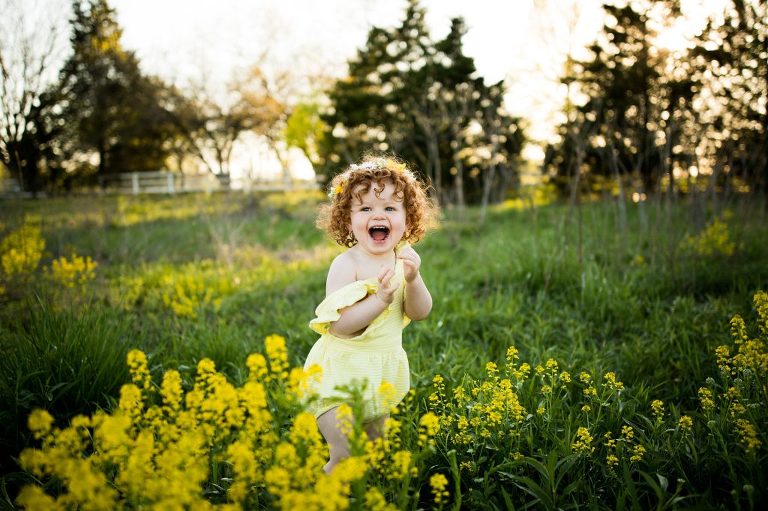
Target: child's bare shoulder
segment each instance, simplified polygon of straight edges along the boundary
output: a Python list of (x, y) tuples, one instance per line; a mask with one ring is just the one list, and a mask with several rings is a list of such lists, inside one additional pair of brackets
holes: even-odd
[(357, 264), (353, 254), (348, 250), (334, 258), (329, 268), (326, 285), (326, 295), (330, 294), (344, 286), (357, 280)]

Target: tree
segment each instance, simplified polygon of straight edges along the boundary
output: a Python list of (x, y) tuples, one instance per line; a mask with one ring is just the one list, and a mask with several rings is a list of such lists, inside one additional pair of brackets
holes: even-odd
[(45, 149), (52, 138), (44, 122), (46, 113), (53, 105), (53, 96), (45, 94), (47, 89), (55, 77), (65, 53), (66, 45), (62, 37), (63, 29), (58, 19), (64, 7), (60, 5), (50, 4), (43, 6), (38, 2), (22, 2), (18, 0), (3, 0), (0, 5), (0, 69), (0, 160), (25, 191), (37, 192), (42, 188), (41, 161)]
[[(349, 63), (349, 76), (336, 82), (329, 92), (330, 104), (322, 119), (328, 127), (322, 152), (333, 163), (352, 162), (367, 150), (392, 151), (417, 165), (435, 188), (438, 199), (463, 205), (466, 199), (476, 202), (491, 198), (489, 183), (508, 184), (513, 180), (505, 178), (515, 172), (515, 160), (522, 146), (522, 133), (518, 121), (505, 112), (503, 106), (503, 82), (488, 87), (477, 75), (473, 60), (463, 53), (462, 39), (466, 31), (462, 19), (452, 19), (451, 30), (444, 40), (433, 42), (424, 23), (425, 11), (416, 0), (410, 0), (401, 25), (390, 29), (374, 27), (370, 30), (366, 44)], [(482, 157), (478, 150), (489, 142), (497, 152), (492, 158)], [(499, 172), (499, 162), (504, 162), (503, 172)], [(505, 177), (504, 183), (497, 180), (500, 175)], [(470, 133), (484, 135), (470, 137)]]
[(62, 100), (61, 123), (67, 127), (66, 135), (60, 140), (61, 148), (71, 167), (90, 168), (93, 153), (96, 157), (95, 171), (100, 178), (112, 172), (155, 170), (163, 167), (170, 150), (169, 140), (175, 136), (174, 125), (159, 101), (166, 86), (160, 79), (145, 76), (141, 73), (138, 60), (133, 53), (124, 49), (120, 42), (122, 30), (117, 22), (115, 13), (106, 0), (78, 0), (73, 3), (72, 33), (71, 40), (73, 52), (63, 67), (59, 86)]
[(292, 109), (286, 123), (283, 135), (287, 145), (300, 149), (311, 163), (315, 169), (324, 169), (325, 162), (320, 155), (320, 150), (327, 128), (320, 117), (320, 105), (318, 101), (306, 101), (298, 104)]
[(673, 62), (671, 53), (654, 46), (660, 19), (672, 19), (680, 13), (676, 1), (648, 1), (617, 5), (603, 5), (607, 19), (600, 37), (590, 48), (592, 59), (573, 63), (573, 75), (564, 77), (565, 84), (577, 83), (586, 101), (574, 109), (567, 122), (559, 127), (560, 143), (549, 148), (545, 164), (552, 174), (559, 176), (561, 184), (573, 179), (578, 183), (584, 172), (598, 176), (616, 176), (620, 182), (624, 176), (638, 177), (645, 193), (654, 193), (663, 176), (668, 176), (669, 189), (673, 190), (675, 165), (690, 158), (693, 147), (690, 143), (682, 144), (683, 125), (690, 119), (695, 85), (686, 69), (685, 58)]
[(757, 0), (732, 0), (720, 24), (711, 20), (696, 40), (696, 46), (692, 53), (702, 85), (697, 96), (706, 107), (703, 126), (711, 127), (703, 133), (701, 154), (712, 162), (716, 180), (729, 183), (734, 176), (764, 195), (768, 195), (768, 112), (768, 4)]
[(243, 107), (249, 111), (252, 123), (249, 130), (263, 137), (280, 164), (285, 182), (290, 183), (291, 177), (288, 170), (289, 166), (287, 153), (288, 145), (285, 140), (285, 132), (292, 110), (289, 105), (296, 96), (295, 85), (298, 81), (296, 76), (288, 69), (275, 70), (271, 73), (266, 72), (264, 64), (267, 55), (263, 54), (261, 62), (252, 66), (241, 80), (237, 81), (235, 87), (240, 96)]

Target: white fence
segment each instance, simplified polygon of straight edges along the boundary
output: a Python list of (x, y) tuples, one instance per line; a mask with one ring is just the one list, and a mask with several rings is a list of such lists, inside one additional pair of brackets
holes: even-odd
[[(74, 193), (101, 193), (125, 195), (154, 194), (171, 194), (191, 192), (236, 191), (250, 192), (255, 191), (306, 191), (319, 189), (319, 185), (316, 181), (298, 180), (255, 180), (244, 178), (232, 179), (228, 176), (219, 177), (208, 174), (187, 175), (165, 171), (123, 173), (103, 177), (100, 181), (100, 187), (95, 190), (79, 190)], [(28, 197), (30, 193), (23, 192), (15, 179), (3, 177), (0, 181), (0, 198)], [(42, 192), (37, 195), (43, 197), (46, 193)]]
[(16, 179), (10, 178), (0, 178), (0, 197), (9, 197), (18, 196), (22, 193), (19, 184)]
[(107, 193), (128, 194), (171, 194), (198, 191), (210, 192), (227, 188), (226, 184), (209, 174), (187, 175), (174, 173), (166, 171), (154, 171), (150, 172), (142, 172), (122, 173), (103, 177), (99, 182)]
[(208, 174), (187, 175), (165, 171), (154, 171), (150, 172), (141, 172), (123, 173), (103, 178), (103, 189), (109, 193), (126, 194), (170, 194), (201, 191), (208, 192), (224, 190), (256, 191), (314, 190), (318, 188), (318, 184), (314, 181), (254, 180), (243, 178), (232, 179), (228, 176), (215, 176)]

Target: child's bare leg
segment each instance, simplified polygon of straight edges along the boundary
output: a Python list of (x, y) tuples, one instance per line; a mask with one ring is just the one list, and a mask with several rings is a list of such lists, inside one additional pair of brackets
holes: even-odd
[(324, 472), (329, 473), (343, 459), (349, 457), (349, 445), (347, 435), (341, 431), (336, 415), (338, 407), (335, 407), (319, 416), (316, 420), (321, 433), (325, 439), (329, 446), (330, 454), (330, 458), (328, 462), (324, 467)]
[(378, 417), (372, 421), (365, 424), (365, 429), (368, 437), (371, 441), (375, 440), (380, 437), (385, 433), (384, 428), (386, 421), (389, 417), (389, 414), (385, 414), (385, 415)]

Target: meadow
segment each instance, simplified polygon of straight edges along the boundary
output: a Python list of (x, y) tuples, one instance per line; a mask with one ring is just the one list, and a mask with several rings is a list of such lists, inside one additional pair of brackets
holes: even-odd
[(307, 325), (323, 295), (329, 261), (341, 250), (313, 226), (320, 193), (191, 195), (174, 197), (78, 197), (0, 203), (0, 443), (3, 507), (37, 509), (197, 508), (254, 509), (672, 509), (755, 509), (768, 502), (768, 242), (768, 213), (764, 203), (737, 197), (704, 203), (649, 201), (620, 208), (612, 201), (543, 205), (512, 201), (493, 207), (483, 219), (480, 211), (445, 209), (439, 228), (415, 246), (423, 259), (422, 273), (435, 301), (430, 317), (405, 329), (403, 342), (411, 364), (412, 393), (393, 413), (386, 439), (367, 442), (353, 412), (359, 404), (350, 388), (350, 436), (354, 455), (329, 476), (321, 475), (327, 452), (313, 422), (302, 411), (308, 374), (299, 369), (316, 336)]

